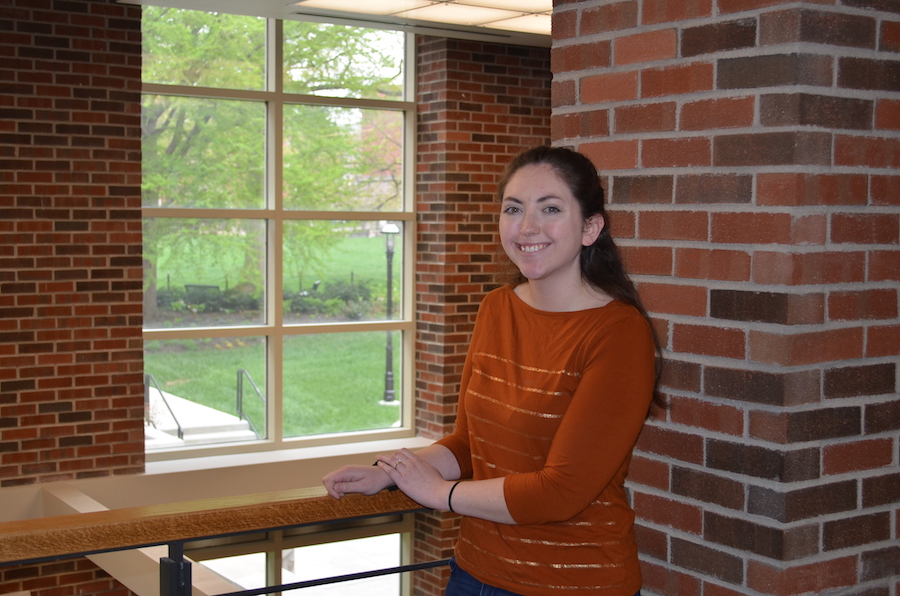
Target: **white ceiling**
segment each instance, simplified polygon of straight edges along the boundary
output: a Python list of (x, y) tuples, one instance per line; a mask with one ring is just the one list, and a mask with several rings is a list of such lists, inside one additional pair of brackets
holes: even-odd
[(381, 28), (392, 28), (423, 34), (525, 45), (549, 47), (552, 0), (118, 0), (130, 4), (144, 4), (283, 19), (325, 20)]

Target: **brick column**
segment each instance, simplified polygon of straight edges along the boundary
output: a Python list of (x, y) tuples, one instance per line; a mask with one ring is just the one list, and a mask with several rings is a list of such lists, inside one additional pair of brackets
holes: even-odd
[(648, 425), (640, 440), (631, 475), (647, 594), (679, 595), (899, 594), (900, 558), (898, 535), (900, 408), (897, 393), (900, 260), (900, 3), (874, 0), (794, 4), (777, 0), (621, 0), (558, 3), (554, 16), (553, 143), (575, 146), (593, 157), (604, 172), (612, 205), (613, 227), (663, 339), (668, 359), (663, 385), (671, 406)]
[[(495, 287), (499, 241), (496, 232), (496, 181), (507, 162), (522, 149), (549, 142), (550, 95), (549, 50), (435, 38), (419, 38), (418, 51), (417, 242), (416, 285), (417, 314), (416, 363), (416, 397), (417, 427), (423, 436), (438, 438), (452, 431), (458, 399), (460, 377), (478, 305), (488, 290)], [(457, 516), (419, 515), (415, 537), (415, 560), (431, 560), (451, 556), (458, 528)], [(444, 568), (432, 573), (416, 573), (415, 593), (440, 595), (449, 570)]]
[[(140, 98), (141, 72), (140, 8), (106, 0), (59, 2), (5, 0), (0, 7), (0, 268), (0, 485), (7, 486), (142, 472), (144, 465), (143, 425)], [(127, 590), (85, 559), (0, 569), (0, 591), (52, 591), (60, 594), (102, 592), (127, 594)]]

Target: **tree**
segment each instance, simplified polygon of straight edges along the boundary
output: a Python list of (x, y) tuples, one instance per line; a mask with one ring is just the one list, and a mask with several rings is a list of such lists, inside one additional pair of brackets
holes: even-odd
[[(265, 208), (267, 104), (261, 101), (155, 94), (145, 94), (142, 108), (143, 204), (147, 207), (258, 209)], [(286, 209), (391, 211), (400, 208), (401, 112), (303, 104), (300, 96), (297, 103), (284, 105), (282, 198)], [(143, 7), (144, 81), (155, 83), (219, 89), (265, 90), (266, 19), (147, 6)], [(284, 23), (282, 79), (287, 93), (348, 98), (400, 98), (402, 93), (402, 34), (291, 20)], [(254, 231), (259, 222), (237, 219), (207, 219), (177, 220), (157, 218), (145, 221), (146, 290), (155, 293), (161, 269), (199, 276), (221, 283), (263, 285), (265, 236)], [(315, 268), (339, 236), (330, 222), (309, 222), (285, 227), (285, 267), (302, 278), (304, 271)]]

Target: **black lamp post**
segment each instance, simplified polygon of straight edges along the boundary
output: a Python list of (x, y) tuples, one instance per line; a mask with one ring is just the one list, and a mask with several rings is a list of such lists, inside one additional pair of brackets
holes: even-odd
[[(385, 243), (387, 266), (386, 320), (392, 320), (392, 265), (395, 248), (396, 236), (400, 233), (400, 229), (395, 223), (389, 222), (382, 229), (385, 239)], [(392, 331), (388, 329), (386, 345), (386, 362), (385, 389), (382, 403), (389, 404), (397, 404), (394, 387), (393, 360), (393, 352)]]

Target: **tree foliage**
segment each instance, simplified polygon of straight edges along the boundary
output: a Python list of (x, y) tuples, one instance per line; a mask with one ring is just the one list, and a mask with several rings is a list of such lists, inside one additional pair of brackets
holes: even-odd
[[(263, 101), (180, 95), (173, 93), (145, 94), (142, 108), (143, 202), (145, 207), (220, 209), (261, 209), (266, 207), (267, 155), (267, 122), (272, 108)], [(394, 211), (401, 207), (402, 112), (304, 104), (300, 95), (295, 102), (285, 104), (283, 113), (282, 176), (281, 200), (287, 210)], [(143, 7), (143, 74), (145, 82), (193, 87), (261, 91), (266, 89), (266, 19), (147, 6)], [(401, 99), (402, 93), (402, 34), (299, 21), (284, 22), (282, 78), (285, 93), (347, 98)], [(257, 233), (259, 222), (215, 219), (173, 220), (158, 217), (144, 224), (147, 287), (156, 285), (162, 261), (169, 270), (190, 276), (192, 256), (207, 251), (223, 254), (221, 278), (263, 287), (265, 235)], [(338, 223), (309, 221), (284, 226), (285, 273), (312, 273), (336, 238)]]

